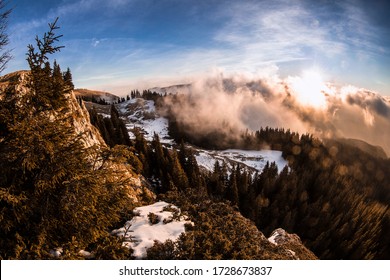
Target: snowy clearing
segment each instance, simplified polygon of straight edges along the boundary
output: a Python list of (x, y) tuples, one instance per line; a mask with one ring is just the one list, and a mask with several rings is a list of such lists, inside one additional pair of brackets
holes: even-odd
[(128, 129), (130, 138), (134, 139), (135, 137), (131, 130), (137, 128), (143, 132), (144, 136), (147, 141), (152, 141), (155, 133), (159, 136), (161, 143), (168, 144), (172, 144), (173, 140), (169, 138), (168, 129), (168, 120), (165, 118), (158, 115), (156, 111), (155, 105), (153, 101), (138, 98), (136, 99), (132, 99), (118, 105), (120, 113), (125, 116), (125, 121), (127, 129)]
[(231, 168), (233, 163), (237, 163), (242, 164), (248, 167), (253, 170), (261, 172), (264, 168), (268, 160), (269, 163), (275, 162), (278, 168), (279, 173), (287, 164), (287, 162), (282, 156), (282, 152), (274, 150), (250, 150), (228, 149), (230, 150), (217, 151), (197, 150), (196, 159), (199, 165), (210, 171), (213, 171), (215, 163), (218, 160), (221, 165), (224, 161), (227, 163), (229, 168)]

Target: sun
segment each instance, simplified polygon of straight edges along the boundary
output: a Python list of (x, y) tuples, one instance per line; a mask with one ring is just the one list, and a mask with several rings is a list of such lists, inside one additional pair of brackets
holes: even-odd
[(326, 97), (325, 92), (328, 91), (328, 88), (324, 82), (322, 77), (319, 71), (315, 69), (310, 69), (305, 71), (304, 71), (301, 77), (294, 77), (291, 81), (291, 85), (296, 95), (297, 99), (302, 105), (309, 106), (317, 108), (322, 108), (326, 107), (327, 102), (326, 101)]

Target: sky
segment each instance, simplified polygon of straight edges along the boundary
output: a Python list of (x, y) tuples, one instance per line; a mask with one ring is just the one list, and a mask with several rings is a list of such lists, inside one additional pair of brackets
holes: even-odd
[(254, 0), (102, 0), (8, 0), (8, 6), (13, 8), (8, 24), (8, 31), (13, 57), (4, 73), (29, 68), (26, 59), (27, 45), (34, 43), (36, 34), (41, 37), (48, 29), (48, 23), (59, 17), (59, 33), (63, 35), (59, 44), (66, 47), (51, 58), (57, 60), (64, 70), (70, 67), (76, 87), (102, 90), (126, 94), (136, 86), (166, 86), (177, 83), (187, 83), (197, 76), (218, 71), (229, 73), (244, 73), (256, 75), (276, 75), (283, 78), (300, 75), (309, 69), (316, 69), (324, 80), (341, 85), (351, 85), (375, 91), (383, 95), (390, 95), (390, 16), (390, 0), (355, 1), (307, 0), (298, 1), (276, 0), (272, 1)]

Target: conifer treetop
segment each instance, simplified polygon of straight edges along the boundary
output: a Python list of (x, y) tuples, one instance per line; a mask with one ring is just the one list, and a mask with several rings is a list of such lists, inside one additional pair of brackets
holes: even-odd
[(35, 69), (36, 67), (41, 68), (48, 60), (48, 55), (53, 54), (61, 50), (65, 46), (54, 46), (54, 43), (59, 41), (59, 39), (64, 35), (55, 35), (55, 31), (59, 29), (57, 23), (59, 18), (57, 17), (53, 23), (49, 23), (49, 31), (44, 33), (42, 40), (37, 35), (35, 39), (37, 47), (39, 51), (36, 52), (34, 46), (30, 44), (28, 46), (28, 50), (27, 54), (28, 56), (27, 60), (31, 69)]

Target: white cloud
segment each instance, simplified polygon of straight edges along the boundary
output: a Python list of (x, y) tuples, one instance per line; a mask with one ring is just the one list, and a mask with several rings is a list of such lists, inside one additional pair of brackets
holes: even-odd
[(314, 29), (309, 23), (316, 20), (302, 7), (298, 5), (292, 6), (285, 5), (285, 3), (264, 6), (257, 3), (243, 5), (237, 4), (232, 10), (231, 19), (224, 28), (219, 31), (215, 38), (217, 41), (229, 44), (237, 49), (245, 51), (248, 56), (259, 56), (270, 59), (289, 60), (295, 57), (301, 59), (304, 54), (302, 50), (302, 46), (309, 46), (322, 47), (325, 38), (325, 32), (319, 28)]

